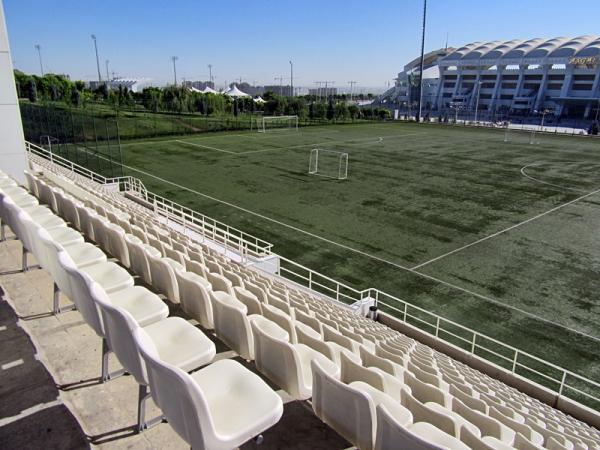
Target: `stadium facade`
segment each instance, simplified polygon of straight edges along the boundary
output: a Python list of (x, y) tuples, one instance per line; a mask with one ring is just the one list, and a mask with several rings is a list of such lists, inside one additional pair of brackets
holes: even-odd
[[(452, 110), (475, 110), (527, 115), (548, 111), (558, 117), (597, 120), (600, 108), (600, 36), (582, 36), (573, 38), (562, 37), (550, 39), (537, 38), (526, 40), (517, 39), (508, 41), (474, 42), (456, 49), (440, 49), (426, 55), (423, 101), (430, 106), (432, 111), (442, 112)], [(418, 79), (418, 59), (404, 67), (404, 71), (398, 74), (395, 87), (384, 94), (384, 99), (392, 103), (416, 102), (412, 80)]]

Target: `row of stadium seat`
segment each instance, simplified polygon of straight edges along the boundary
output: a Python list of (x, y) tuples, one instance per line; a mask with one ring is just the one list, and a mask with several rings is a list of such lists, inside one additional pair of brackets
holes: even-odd
[[(71, 299), (87, 323), (106, 343), (106, 347), (114, 351), (121, 363), (140, 385), (138, 424), (139, 432), (147, 427), (144, 411), (148, 385), (155, 402), (162, 410), (172, 427), (191, 445), (198, 448), (230, 449), (242, 444), (278, 422), (283, 412), (282, 400), (264, 381), (237, 362), (229, 360), (212, 361), (216, 353), (215, 346), (202, 331), (180, 317), (168, 317), (169, 310), (159, 297), (144, 288), (134, 285), (134, 280), (123, 268), (112, 262), (94, 245), (83, 242), (83, 237), (45, 206), (40, 206), (35, 198), (19, 187), (4, 174), (0, 174), (1, 217), (3, 225), (9, 226), (21, 241), (26, 251), (34, 255), (42, 268), (52, 275), (55, 285)], [(105, 371), (103, 379), (108, 380), (111, 376)], [(235, 417), (227, 412), (232, 409), (236, 411)], [(108, 361), (103, 354), (103, 365)]]
[[(364, 434), (358, 427), (345, 427), (349, 407), (340, 408), (341, 402), (316, 402), (315, 398), (347, 394), (346, 401), (355, 404), (353, 397), (372, 399), (380, 394), (394, 406), (377, 409), (373, 403), (354, 409), (369, 419), (374, 431), (379, 420), (388, 425), (388, 435), (394, 428), (408, 439), (418, 439), (429, 427), (417, 424), (424, 421), (444, 432), (439, 438), (460, 448), (460, 440), (476, 448), (588, 448), (598, 448), (599, 435), (597, 431), (517, 391), (382, 325), (359, 316), (348, 310), (277, 279), (227, 259), (208, 248), (154, 222), (143, 222), (147, 233), (133, 232), (140, 225), (131, 213), (130, 233), (114, 219), (131, 212), (123, 201), (118, 209), (115, 204), (94, 211), (98, 217), (85, 234), (172, 301), (181, 303), (184, 310), (205, 328), (214, 329), (217, 336), (247, 360), (256, 360), (257, 368), (296, 399), (312, 398), (316, 414), (356, 445)], [(385, 438), (372, 431), (370, 444), (360, 441), (361, 446), (377, 445), (385, 449)], [(378, 389), (377, 393), (356, 390), (355, 381)], [(390, 408), (397, 412), (401, 408), (403, 420), (393, 423), (394, 412)], [(29, 174), (30, 188), (43, 181)], [(49, 187), (55, 198), (66, 197), (59, 190)], [(354, 379), (346, 373), (363, 373), (364, 379)], [(104, 240), (108, 227), (118, 232)], [(61, 200), (56, 200), (56, 208), (62, 213)], [(145, 255), (145, 264), (132, 264), (136, 258), (143, 262)], [(44, 194), (52, 205), (52, 195)], [(38, 186), (39, 195), (47, 188)], [(90, 216), (93, 210), (83, 206)], [(407, 410), (412, 420), (407, 422)], [(365, 369), (378, 376), (366, 374)], [(317, 385), (324, 388), (317, 393)]]

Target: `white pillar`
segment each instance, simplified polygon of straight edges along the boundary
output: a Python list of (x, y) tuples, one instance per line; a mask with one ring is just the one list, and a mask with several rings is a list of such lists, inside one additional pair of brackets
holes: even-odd
[(12, 60), (8, 41), (8, 37), (2, 1), (0, 0), (0, 169), (24, 183), (23, 171), (26, 167), (25, 143), (13, 72)]

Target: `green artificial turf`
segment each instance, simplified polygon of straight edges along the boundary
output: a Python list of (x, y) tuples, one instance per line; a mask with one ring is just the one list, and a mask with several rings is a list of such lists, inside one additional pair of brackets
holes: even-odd
[[(273, 243), (275, 252), (360, 289), (375, 287), (577, 373), (600, 380), (600, 342), (588, 336), (600, 338), (600, 238), (600, 193), (591, 195), (496, 236), (419, 267), (423, 263), (546, 212), (600, 188), (600, 139), (536, 135), (532, 146), (530, 133), (511, 132), (507, 143), (504, 131), (447, 126), (389, 123), (304, 128), (270, 133), (227, 132), (122, 143), (124, 163), (185, 187), (266, 216), (273, 222), (129, 169), (125, 173), (142, 179), (148, 189)], [(348, 179), (342, 181), (307, 174), (310, 150), (316, 147), (349, 153)], [(319, 239), (275, 222), (286, 224), (324, 238)]]

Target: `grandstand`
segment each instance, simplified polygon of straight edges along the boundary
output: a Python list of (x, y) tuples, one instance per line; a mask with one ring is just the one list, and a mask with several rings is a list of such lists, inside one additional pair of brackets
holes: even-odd
[[(600, 449), (599, 383), (374, 289), (359, 291), (278, 255), (270, 242), (207, 216), (148, 190), (142, 181), (129, 175), (109, 178), (23, 139), (12, 77), (0, 78), (0, 92), (7, 93), (0, 110), (0, 312), (0, 412), (0, 448), (86, 448), (91, 446), (139, 448), (196, 448), (208, 449), (259, 448), (462, 449)], [(12, 71), (6, 39), (0, 38), (2, 62)], [(486, 353), (511, 363), (509, 370), (482, 356)], [(468, 344), (466, 350), (445, 338), (452, 334)], [(559, 374), (549, 377), (540, 367), (551, 367)], [(408, 322), (409, 316), (426, 324), (422, 328)], [(540, 384), (548, 378), (557, 385), (552, 389)]]

